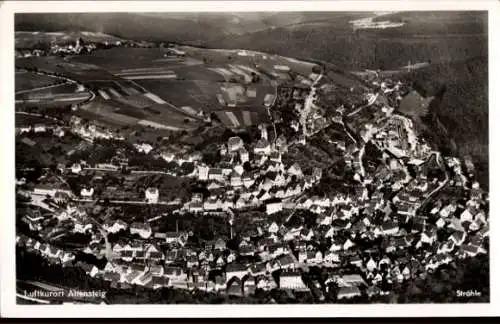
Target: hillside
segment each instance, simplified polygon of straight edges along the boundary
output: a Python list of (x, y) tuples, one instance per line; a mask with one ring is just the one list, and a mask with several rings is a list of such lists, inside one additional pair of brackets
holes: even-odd
[[(312, 21), (332, 19), (345, 14), (341, 13), (337, 14), (318, 12), (285, 12), (281, 13), (271, 12), (224, 13), (164, 13), (69, 13), (17, 14), (15, 18), (15, 31), (42, 31), (49, 32), (83, 30), (106, 33), (133, 40), (191, 42), (195, 44), (200, 44), (226, 37), (251, 33), (263, 30)], [(360, 14), (356, 14), (348, 17), (356, 17)]]
[[(488, 92), (488, 59), (484, 57), (477, 57), (465, 61), (448, 64), (435, 64), (408, 74), (403, 77), (407, 82), (411, 82), (425, 96), (437, 96), (430, 108), (430, 114), (424, 117), (424, 122), (434, 130), (435, 136), (441, 140), (441, 148), (463, 156), (470, 155), (478, 165), (478, 175), (486, 187), (488, 182)], [(443, 139), (452, 139), (456, 145), (456, 152), (449, 140), (443, 141)], [(439, 131), (442, 124), (447, 131)]]
[[(208, 47), (244, 47), (257, 50), (296, 57), (309, 57), (334, 63), (352, 69), (388, 69), (397, 68), (410, 62), (424, 62), (428, 61), (437, 62), (461, 60), (476, 56), (487, 55), (487, 15), (481, 12), (464, 14), (448, 12), (429, 15), (420, 13), (404, 16), (405, 23), (404, 27), (370, 30), (360, 30), (354, 31), (349, 21), (356, 17), (346, 14), (327, 20), (265, 30), (236, 37), (229, 37), (215, 41), (206, 42)], [(379, 18), (387, 21), (389, 15)]]
[(212, 35), (212, 36), (219, 35), (224, 32), (222, 29), (212, 25), (208, 22), (201, 20), (173, 19), (169, 17), (155, 16), (146, 16), (130, 13), (46, 13), (42, 14), (19, 14), (15, 16), (15, 31), (43, 31), (47, 32), (89, 30), (88, 31), (100, 32), (134, 40), (167, 41), (194, 40)]

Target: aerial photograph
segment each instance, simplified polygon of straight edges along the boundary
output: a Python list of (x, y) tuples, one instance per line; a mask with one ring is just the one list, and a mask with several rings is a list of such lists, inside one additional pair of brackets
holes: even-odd
[(325, 11), (201, 12), (155, 12), (15, 13), (15, 20), (15, 207), (15, 280), (17, 304), (369, 304), (490, 303), (488, 101), (488, 11)]

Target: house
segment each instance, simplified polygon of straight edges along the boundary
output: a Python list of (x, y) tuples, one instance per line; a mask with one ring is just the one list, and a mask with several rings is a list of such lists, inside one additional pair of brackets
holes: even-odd
[(106, 281), (117, 282), (119, 281), (121, 276), (120, 273), (116, 272), (111, 272), (108, 271), (104, 272), (104, 280)]
[(187, 268), (193, 268), (198, 266), (199, 264), (199, 263), (198, 259), (196, 255), (189, 255), (186, 260), (186, 264)]
[(165, 243), (170, 244), (178, 243), (179, 244), (184, 245), (184, 244), (187, 239), (187, 233), (185, 232), (166, 232), (165, 235)]
[(301, 239), (305, 241), (310, 241), (315, 235), (313, 230), (311, 229), (308, 230), (304, 228), (301, 232), (300, 235)]
[(80, 195), (85, 198), (89, 198), (93, 196), (94, 192), (94, 188), (82, 188), (80, 192)]
[(359, 268), (362, 266), (363, 262), (361, 258), (357, 253), (349, 258), (349, 263)]
[(275, 223), (277, 222), (273, 222), (268, 228), (268, 232), (271, 233), (275, 234), (278, 233), (279, 229), (279, 226)]
[(172, 152), (168, 151), (164, 151), (161, 153), (161, 157), (167, 162), (172, 162), (175, 158), (175, 154)]
[(434, 224), (438, 227), (436, 228), (442, 228), (446, 225), (446, 221), (442, 218), (440, 217), (436, 222), (436, 224)]
[(489, 227), (487, 223), (486, 225), (485, 225), (479, 230), (478, 234), (479, 234), (481, 238), (484, 238), (489, 236)]
[(243, 293), (241, 284), (236, 280), (235, 279), (227, 288), (226, 293), (227, 295), (236, 296), (240, 297), (243, 296)]
[(299, 164), (297, 163), (295, 163), (289, 167), (287, 171), (287, 173), (293, 176), (295, 176), (300, 179), (304, 176)]
[(249, 161), (249, 153), (244, 147), (240, 149), (239, 150), (238, 152), (240, 157), (241, 163), (244, 163)]
[(398, 233), (399, 231), (399, 227), (397, 223), (393, 222), (387, 222), (383, 224), (382, 223), (381, 230), (382, 234), (387, 235), (394, 235)]
[(277, 202), (275, 202), (266, 204), (266, 211), (267, 215), (270, 215), (279, 212), (283, 210), (283, 205), (281, 201)]
[(94, 265), (84, 262), (78, 261), (80, 262), (77, 262), (76, 266), (82, 268), (88, 276), (94, 277), (99, 273), (99, 269)]
[(236, 152), (245, 147), (242, 139), (240, 137), (234, 136), (236, 137), (230, 137), (228, 141), (228, 150), (231, 154), (231, 152)]
[(444, 242), (439, 245), (437, 252), (439, 254), (446, 254), (450, 252), (455, 248), (455, 244), (450, 240), (446, 241), (448, 242)]
[(245, 265), (238, 263), (231, 263), (226, 266), (226, 274), (227, 282), (232, 279), (236, 277), (240, 280), (246, 275), (248, 274), (248, 269)]
[(256, 287), (264, 290), (267, 291), (274, 289), (277, 287), (276, 283), (273, 278), (272, 276), (266, 276), (263, 275), (255, 277)]
[(310, 264), (318, 264), (322, 263), (323, 259), (323, 256), (321, 252), (319, 251), (306, 251), (306, 259), (305, 261)]
[(333, 241), (331, 247), (330, 245), (329, 251), (334, 252), (341, 251), (343, 249), (343, 245), (338, 239)]
[(270, 145), (268, 141), (264, 139), (260, 139), (254, 148), (254, 152), (255, 154), (264, 155), (268, 155), (271, 153), (271, 149)]
[(266, 262), (263, 262), (259, 263), (255, 263), (250, 266), (248, 270), (251, 275), (253, 276), (257, 276), (266, 274), (267, 271)]
[(243, 184), (246, 188), (250, 188), (255, 182), (255, 180), (251, 173), (245, 172), (242, 177), (242, 180)]
[(113, 220), (109, 220), (105, 222), (103, 226), (104, 230), (105, 230), (110, 233), (117, 233), (122, 230), (126, 230), (128, 228), (128, 224), (125, 222), (121, 220), (111, 221)]
[(224, 178), (223, 170), (220, 168), (211, 168), (209, 169), (208, 178), (209, 180), (213, 180), (222, 182), (223, 181), (225, 177)]
[(482, 247), (470, 244), (468, 244), (461, 247), (461, 251), (468, 257), (474, 257), (478, 254), (487, 252)]
[(67, 252), (62, 252), (62, 253), (59, 257), (63, 266), (69, 264), (74, 260), (75, 260), (75, 255), (71, 253)]
[(273, 162), (280, 163), (281, 163), (281, 154), (278, 152), (272, 152), (270, 155), (269, 160)]
[(184, 282), (188, 279), (187, 275), (181, 268), (177, 267), (173, 267), (169, 266), (164, 268), (164, 276), (168, 278), (171, 282)]
[(216, 240), (214, 244), (214, 250), (221, 251), (225, 250), (226, 248), (226, 242), (221, 238), (220, 238)]
[(145, 272), (147, 273), (144, 273), (140, 276), (135, 279), (132, 283), (135, 284), (139, 285), (144, 286), (148, 285), (152, 280), (153, 278), (153, 274), (149, 272)]
[(73, 165), (72, 163), (71, 169), (72, 173), (79, 174), (82, 170), (81, 164), (79, 163), (74, 163)]
[(86, 223), (84, 224), (76, 222), (75, 221), (73, 231), (77, 233), (82, 233), (84, 234), (91, 230), (93, 228), (93, 224), (91, 223)]
[(143, 252), (144, 251), (146, 258), (150, 258), (151, 254), (157, 253), (161, 252), (160, 251), (157, 246), (156, 246), (153, 244), (149, 244), (144, 248)]
[(421, 235), (420, 242), (423, 243), (431, 244), (432, 245), (437, 238), (437, 233), (433, 231), (427, 230), (426, 230), (421, 233)]
[(188, 206), (189, 211), (194, 213), (198, 213), (203, 211), (203, 203), (201, 202), (190, 202)]
[(120, 253), (120, 257), (123, 261), (130, 262), (134, 259), (135, 255), (135, 251), (129, 250), (122, 250)]
[(243, 185), (243, 182), (240, 174), (239, 174), (235, 171), (234, 170), (231, 174), (230, 178), (230, 182), (231, 186), (235, 187), (239, 187)]
[(456, 231), (449, 237), (449, 241), (450, 240), (457, 246), (461, 246), (464, 242), (466, 238), (466, 233), (461, 231)]
[(355, 246), (355, 242), (354, 244), (350, 239), (346, 239), (346, 240), (343, 245), (343, 249), (346, 250), (348, 250), (354, 246)]
[(159, 192), (158, 188), (150, 187), (151, 188), (147, 188), (145, 192), (145, 198), (148, 203), (152, 203), (154, 204), (158, 203), (159, 197)]
[(290, 289), (294, 290), (303, 291), (308, 290), (308, 288), (305, 284), (302, 279), (301, 274), (299, 271), (291, 270), (293, 271), (284, 271), (280, 274), (279, 283), (280, 289)]
[(327, 251), (324, 257), (323, 262), (326, 263), (330, 265), (334, 263), (339, 263), (340, 261), (340, 255), (337, 253), (329, 251), (328, 253)]
[(371, 287), (367, 288), (366, 293), (368, 296), (368, 297), (372, 298), (373, 297), (381, 294), (381, 290), (378, 286), (374, 285), (375, 286), (369, 286)]
[(203, 165), (199, 165), (198, 168), (198, 179), (201, 181), (205, 181), (209, 179), (209, 172), (210, 168), (207, 166)]
[(348, 275), (343, 275), (343, 276), (339, 278), (339, 286), (343, 286), (346, 287), (351, 286), (355, 286), (366, 285), (366, 283), (362, 277), (358, 274), (350, 274)]
[(211, 197), (205, 201), (203, 205), (204, 210), (215, 210), (222, 209), (222, 200), (215, 197)]
[(275, 243), (268, 246), (268, 251), (273, 257), (277, 257), (283, 254), (288, 253), (289, 250), (287, 245), (282, 243)]
[(152, 280), (152, 288), (156, 290), (157, 289), (165, 287), (167, 287), (169, 283), (169, 279), (163, 276), (159, 276), (153, 275)]
[[(277, 260), (279, 263), (280, 268), (284, 270), (290, 269), (294, 269), (295, 267), (295, 259), (290, 252), (289, 254), (285, 254), (280, 256)], [(318, 261), (321, 262), (321, 261), (322, 260)]]
[(374, 258), (370, 258), (370, 260), (366, 263), (366, 267), (369, 272), (373, 272), (376, 268), (377, 270), (377, 263), (372, 259)]
[(347, 287), (341, 287), (338, 292), (337, 295), (337, 299), (348, 299), (353, 298), (359, 296), (361, 296), (361, 293), (358, 287), (354, 286), (351, 286)]
[(138, 234), (141, 238), (146, 239), (150, 237), (152, 233), (152, 229), (150, 225), (147, 223), (143, 223), (135, 222), (131, 224), (130, 229), (130, 233), (133, 234)]
[(142, 144), (135, 144), (133, 145), (136, 149), (138, 152), (148, 154), (153, 150), (153, 148), (150, 144), (144, 143), (140, 143)]

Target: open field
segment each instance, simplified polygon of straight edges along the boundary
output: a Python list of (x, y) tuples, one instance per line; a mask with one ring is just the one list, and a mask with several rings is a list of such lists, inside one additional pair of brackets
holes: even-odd
[(267, 114), (240, 109), (238, 110), (223, 110), (215, 112), (217, 117), (226, 127), (233, 128), (241, 128), (262, 123), (269, 122)]
[(54, 77), (23, 71), (16, 71), (15, 76), (15, 90), (16, 92), (29, 90), (37, 88), (45, 87), (53, 85), (64, 81), (65, 80)]
[[(115, 48), (95, 51), (89, 55), (71, 56), (64, 58), (49, 57), (23, 58), (15, 62), (19, 67), (35, 69), (46, 72), (60, 74), (79, 82), (94, 92), (96, 96), (95, 101), (83, 107), (87, 112), (103, 117), (109, 118), (120, 124), (147, 124), (157, 127), (161, 125), (184, 129), (194, 127), (200, 118), (196, 116), (201, 110), (207, 113), (222, 111), (218, 117), (227, 126), (232, 128), (250, 126), (263, 120), (267, 113), (264, 106), (264, 98), (269, 95), (274, 95), (276, 84), (267, 73), (262, 73), (257, 65), (262, 64), (282, 75), (282, 81), (289, 81), (289, 71), (309, 77), (315, 64), (261, 53), (236, 50), (212, 50), (181, 46), (186, 53), (186, 57), (174, 57), (166, 56), (166, 48)], [(43, 94), (46, 98), (56, 96), (58, 87), (54, 87), (52, 93), (50, 88), (32, 95), (27, 99), (37, 99)]]
[(59, 96), (64, 96), (70, 94), (76, 93), (79, 87), (75, 84), (65, 83), (66, 84), (53, 85), (55, 86), (40, 88), (42, 89), (35, 89), (32, 91), (23, 92), (19, 94), (16, 94), (16, 99), (44, 99), (55, 98)]

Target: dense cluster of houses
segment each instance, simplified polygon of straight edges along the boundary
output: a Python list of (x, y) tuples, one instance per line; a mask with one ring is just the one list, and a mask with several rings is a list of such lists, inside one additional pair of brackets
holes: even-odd
[[(263, 217), (248, 224), (246, 232), (238, 234), (238, 248), (226, 246), (230, 238), (219, 238), (195, 248), (187, 244), (193, 232), (156, 232), (149, 222), (126, 222), (120, 219), (108, 219), (100, 226), (72, 202), (73, 194), (69, 189), (39, 185), (33, 190), (36, 195), (49, 196), (60, 206), (53, 211), (53, 217), (74, 233), (91, 234), (91, 242), (81, 251), (100, 257), (106, 256), (107, 263), (103, 270), (84, 262), (75, 263), (90, 276), (104, 279), (117, 287), (143, 286), (154, 289), (165, 287), (213, 292), (242, 296), (253, 294), (256, 289), (271, 290), (276, 288), (297, 291), (317, 291), (319, 286), (305, 275), (309, 267), (327, 268), (326, 290), (336, 289), (337, 299), (349, 299), (365, 294), (370, 297), (386, 294), (391, 284), (422, 277), (442, 265), (486, 253), (489, 230), (486, 193), (471, 178), (474, 172), (473, 163), (452, 157), (442, 157), (414, 134), (411, 122), (404, 117), (392, 116), (386, 109), (384, 125), (366, 125), (360, 134), (364, 143), (371, 141), (383, 151), (382, 163), (373, 168), (365, 168), (362, 161), (365, 148), (337, 141), (348, 168), (352, 168), (358, 181), (351, 193), (319, 196), (307, 194), (323, 177), (323, 171), (317, 168), (305, 173), (298, 163), (285, 164), (282, 159), (291, 144), (283, 135), (270, 142), (265, 125), (260, 127), (260, 138), (256, 143), (246, 144), (238, 135), (219, 145), (220, 161), (212, 165), (205, 163), (200, 152), (188, 154), (184, 151), (162, 151), (144, 142), (132, 146), (140, 153), (153, 155), (169, 163), (192, 164), (195, 170), (186, 175), (206, 187), (205, 194), (194, 193), (173, 213), (202, 215), (211, 213), (232, 214), (230, 225), (237, 220), (237, 214), (253, 210), (262, 210)], [(71, 264), (75, 256), (24, 236), (17, 236), (17, 242), (63, 264)], [(96, 138), (119, 139), (109, 131), (72, 118), (70, 130), (91, 141)], [(23, 219), (32, 231), (43, 231), (47, 217), (27, 215)], [(117, 156), (112, 163), (102, 163), (94, 167), (104, 170), (118, 170), (120, 165), (127, 165), (127, 157)], [(144, 191), (145, 201), (151, 204), (161, 203), (159, 189), (152, 186)], [(311, 118), (318, 120), (311, 96), (304, 119), (296, 124), (304, 124)], [(461, 189), (463, 193), (461, 197), (439, 197), (440, 192), (450, 188)], [(85, 187), (79, 193), (81, 197), (91, 199), (94, 195), (94, 189)], [(88, 166), (77, 163), (71, 166), (71, 173), (78, 174)], [(288, 222), (295, 213), (306, 215), (308, 221)], [(110, 233), (129, 238), (110, 243), (106, 238)], [(287, 221), (278, 222), (276, 215), (288, 215)], [(321, 125), (309, 125), (307, 129), (322, 129)], [(414, 175), (410, 176), (408, 169), (411, 164)], [(59, 232), (49, 231), (47, 235), (59, 235)], [(306, 108), (299, 106), (300, 116)], [(39, 125), (33, 131), (42, 131)]]
[(16, 245), (23, 247), (30, 251), (34, 251), (45, 257), (49, 262), (62, 264), (63, 266), (71, 264), (75, 258), (74, 254), (70, 252), (62, 250), (56, 247), (49, 244), (38, 241), (21, 234), (22, 235), (16, 235)]
[(197, 162), (197, 179), (205, 184), (210, 193), (207, 198), (196, 194), (183, 206), (186, 211), (198, 213), (220, 210), (254, 208), (265, 204), (267, 214), (272, 214), (280, 211), (285, 208), (294, 206), (292, 199), (302, 194), (304, 190), (310, 188), (322, 178), (321, 170), (316, 169), (310, 174), (304, 174), (301, 168), (297, 163), (287, 166), (282, 162), (281, 157), (287, 149), (287, 143), (285, 137), (280, 137), (274, 144), (267, 140), (267, 130), (262, 127), (261, 139), (250, 149), (251, 154), (240, 137), (230, 137), (227, 144), (221, 144), (220, 149), (222, 160), (216, 165), (207, 165), (202, 162)]

